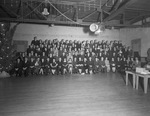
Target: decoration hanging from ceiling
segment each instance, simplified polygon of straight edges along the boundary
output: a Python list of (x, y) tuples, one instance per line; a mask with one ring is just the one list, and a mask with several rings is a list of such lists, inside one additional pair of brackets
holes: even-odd
[(42, 14), (47, 16), (47, 15), (51, 14), (48, 12), (47, 3), (48, 5), (48, 0), (45, 0), (45, 7), (42, 13)]
[(45, 10), (41, 13), (44, 15), (49, 15), (48, 9), (46, 8), (43, 9)]

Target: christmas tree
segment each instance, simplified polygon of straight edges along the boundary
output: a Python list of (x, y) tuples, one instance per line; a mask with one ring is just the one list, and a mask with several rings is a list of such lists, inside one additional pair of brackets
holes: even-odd
[(14, 35), (16, 28), (18, 24), (17, 24), (11, 28), (10, 27), (10, 23), (6, 22), (0, 22), (0, 72), (4, 71), (9, 73), (9, 71), (13, 68), (14, 60), (16, 53), (16, 52), (12, 43), (12, 39)]

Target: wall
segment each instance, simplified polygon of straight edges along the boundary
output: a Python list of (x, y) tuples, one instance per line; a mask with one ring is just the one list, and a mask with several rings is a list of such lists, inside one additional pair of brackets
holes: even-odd
[(123, 42), (129, 45), (131, 44), (131, 40), (136, 39), (141, 39), (141, 55), (142, 57), (146, 57), (147, 55), (147, 51), (149, 47), (150, 49), (150, 28), (129, 28), (125, 29), (121, 29), (120, 31), (119, 38), (123, 41), (125, 41)]
[[(16, 31), (13, 39), (16, 40), (27, 40), (29, 45), (35, 35), (36, 37), (37, 35), (38, 39), (46, 40), (44, 39), (55, 39), (55, 38), (59, 39), (63, 39), (82, 40), (94, 40), (96, 39), (100, 41), (103, 40), (109, 40), (107, 41), (116, 40), (121, 40), (125, 45), (130, 46), (131, 44), (131, 40), (133, 39), (137, 39), (141, 38), (141, 56), (145, 57), (146, 55), (147, 57), (147, 51), (150, 46), (150, 28), (129, 28), (117, 30), (104, 30), (106, 31), (98, 35), (97, 36), (93, 35), (83, 28), (81, 27), (62, 26), (56, 26), (50, 27), (47, 25), (28, 24), (19, 24)], [(13, 23), (12, 26), (14, 25)]]
[[(16, 31), (13, 39), (16, 40), (28, 40), (29, 45), (35, 35), (36, 37), (37, 35), (38, 39), (46, 40), (44, 39), (56, 39), (54, 38), (60, 39), (64, 39), (81, 40), (94, 40), (96, 39), (101, 41), (102, 40), (109, 40), (107, 41), (115, 40), (119, 40), (119, 31), (117, 30), (107, 30), (104, 32), (98, 35), (97, 36), (90, 33), (88, 28), (86, 29), (82, 27), (78, 27), (64, 26), (57, 26), (49, 27), (48, 25), (44, 25), (28, 24), (19, 24)], [(12, 26), (14, 25), (13, 23)]]

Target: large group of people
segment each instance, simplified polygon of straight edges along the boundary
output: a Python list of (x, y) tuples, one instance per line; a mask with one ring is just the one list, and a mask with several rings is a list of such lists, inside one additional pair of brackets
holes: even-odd
[(101, 40), (103, 41), (93, 40), (82, 41), (74, 40), (63, 40), (65, 39), (60, 40), (56, 39), (50, 40), (45, 40), (43, 41), (35, 37), (34, 38), (29, 46), (26, 51), (26, 52), (21, 53), (19, 57), (17, 59), (14, 66), (14, 74), (17, 76), (22, 76), (22, 75), (26, 76), (31, 75), (57, 75), (74, 74), (78, 73), (79, 74), (93, 74), (101, 72), (101, 73), (110, 72), (123, 72), (126, 70), (135, 70), (136, 67), (141, 65), (138, 57), (132, 57), (132, 50), (128, 47), (124, 45), (123, 45), (121, 41), (113, 40), (115, 41), (107, 41)]

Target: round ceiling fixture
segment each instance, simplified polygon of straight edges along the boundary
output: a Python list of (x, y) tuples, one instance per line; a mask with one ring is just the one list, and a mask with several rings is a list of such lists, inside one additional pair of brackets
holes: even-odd
[(99, 25), (95, 23), (92, 23), (90, 26), (90, 31), (94, 32), (98, 30), (99, 29)]
[(90, 31), (96, 33), (94, 34), (98, 34), (104, 31), (105, 31), (105, 27), (104, 23), (92, 23), (89, 28), (90, 28)]

